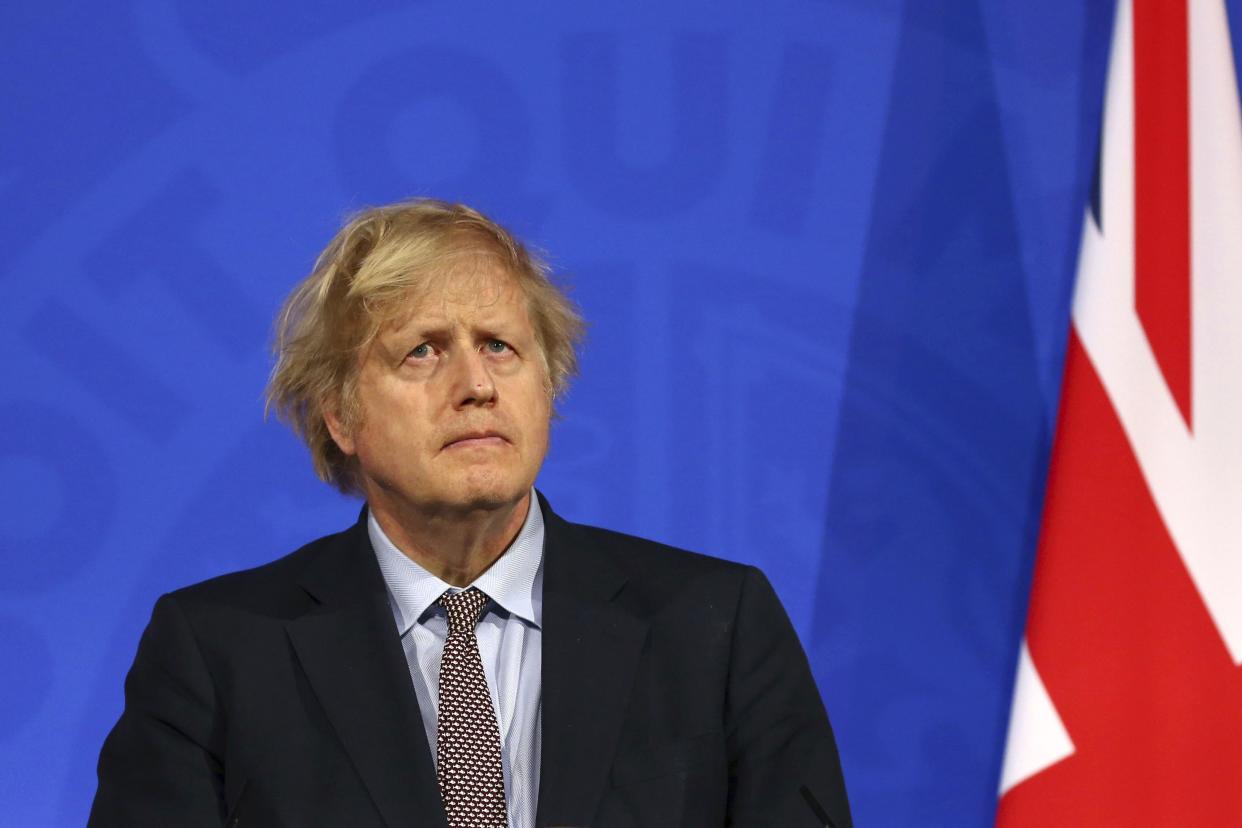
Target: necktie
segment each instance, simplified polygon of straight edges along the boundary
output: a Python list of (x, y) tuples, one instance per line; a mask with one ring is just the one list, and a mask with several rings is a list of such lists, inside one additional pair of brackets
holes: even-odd
[(438, 602), (447, 610), (449, 629), (439, 671), (437, 726), (437, 777), (450, 828), (505, 828), (507, 822), (499, 730), (486, 682), (475, 629), (488, 597), (475, 587), (462, 592), (442, 595)]

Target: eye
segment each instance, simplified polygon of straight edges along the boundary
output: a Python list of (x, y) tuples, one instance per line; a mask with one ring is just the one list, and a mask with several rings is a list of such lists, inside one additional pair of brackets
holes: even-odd
[(497, 339), (491, 339), (486, 343), (485, 347), (488, 353), (495, 354), (503, 354), (512, 350), (507, 343)]
[(421, 360), (426, 359), (434, 355), (434, 349), (430, 343), (423, 343), (418, 345), (409, 352), (406, 358), (412, 358), (416, 360)]

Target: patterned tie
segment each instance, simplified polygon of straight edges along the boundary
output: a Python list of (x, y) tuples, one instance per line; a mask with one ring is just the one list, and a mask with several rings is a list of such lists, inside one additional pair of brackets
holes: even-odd
[(507, 822), (499, 730), (487, 685), (475, 630), (488, 596), (473, 586), (462, 593), (441, 595), (439, 602), (448, 612), (449, 630), (442, 657), (439, 675), (437, 727), (437, 777), (450, 828), (505, 828)]

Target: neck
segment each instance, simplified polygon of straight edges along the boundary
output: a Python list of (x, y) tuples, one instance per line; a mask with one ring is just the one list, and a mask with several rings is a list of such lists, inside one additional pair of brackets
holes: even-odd
[(368, 506), (384, 533), (403, 554), (446, 583), (460, 587), (470, 584), (493, 564), (515, 539), (525, 521), (532, 500), (529, 489), (519, 501), (497, 508), (462, 511), (437, 509), (425, 510), (398, 507), (383, 498), (368, 497)]

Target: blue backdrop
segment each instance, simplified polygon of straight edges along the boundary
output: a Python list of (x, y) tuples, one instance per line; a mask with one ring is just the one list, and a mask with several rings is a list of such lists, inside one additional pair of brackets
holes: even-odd
[(85, 4), (9, 3), (0, 52), (4, 115), (2, 164), (0, 459), (0, 811), (9, 825), (82, 825), (90, 804), (98, 746), (122, 708), (122, 680), (156, 595), (179, 585), (268, 560), (353, 520), (358, 506), (315, 481), (304, 451), (281, 425), (261, 419), (270, 319), (349, 210), (416, 194), (465, 201), (493, 214), (550, 254), (591, 323), (581, 378), (566, 401), (540, 485), (564, 516), (763, 566), (778, 589), (806, 645), (837, 732), (859, 825), (990, 825), (1059, 380), (1079, 226), (1093, 171), (1112, 3), (1071, 0), (875, 0), (657, 3), (157, 0)]

